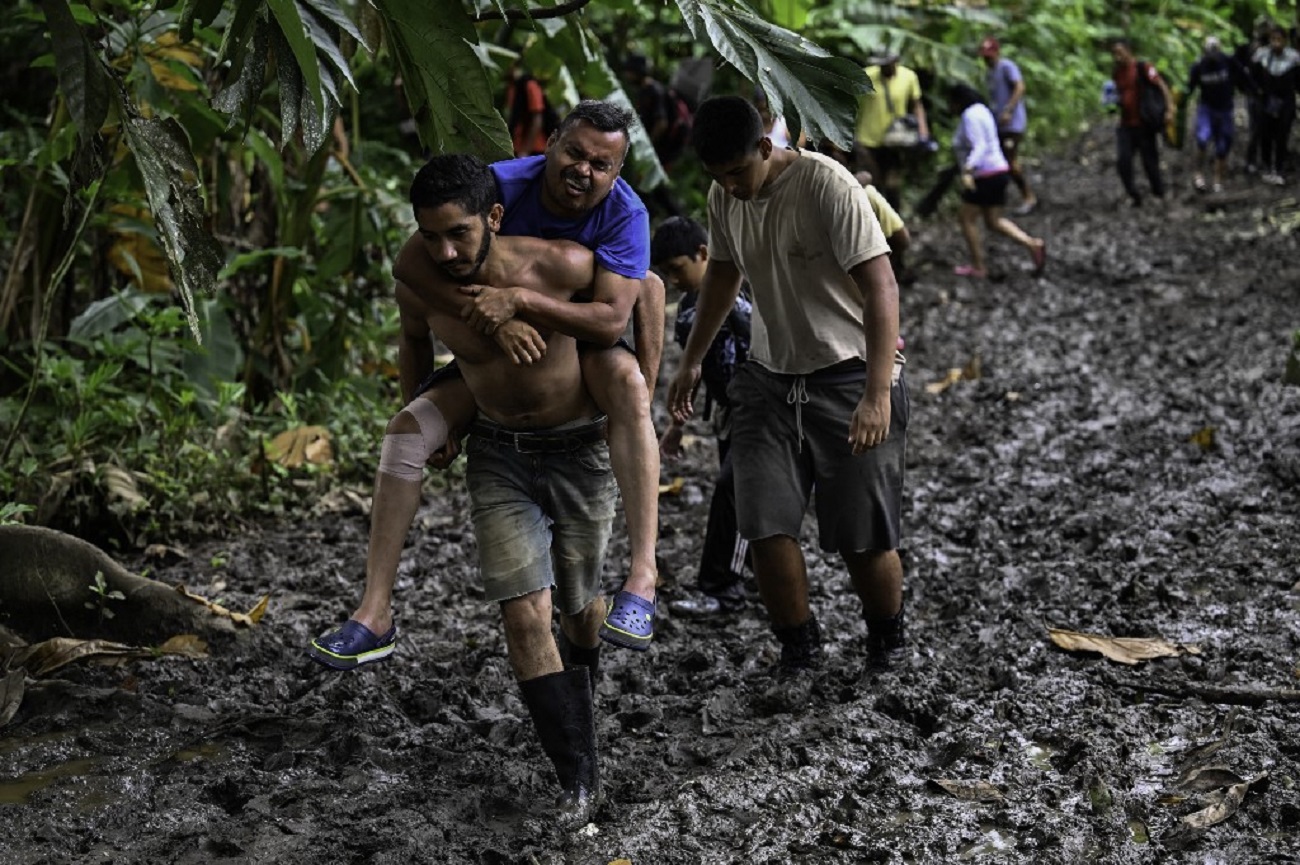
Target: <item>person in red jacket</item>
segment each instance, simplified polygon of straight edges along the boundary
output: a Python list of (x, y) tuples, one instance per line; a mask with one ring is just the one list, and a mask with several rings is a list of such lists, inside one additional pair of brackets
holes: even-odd
[[(1117, 165), (1120, 178), (1134, 206), (1141, 206), (1142, 197), (1136, 186), (1133, 169), (1133, 159), (1135, 151), (1140, 154), (1144, 170), (1150, 185), (1151, 194), (1162, 201), (1165, 191), (1160, 169), (1157, 139), (1164, 126), (1174, 120), (1175, 102), (1165, 82), (1151, 64), (1136, 60), (1130, 41), (1118, 38), (1111, 45), (1114, 64), (1112, 78), (1117, 88), (1120, 119), (1117, 134)], [(1140, 108), (1143, 87), (1155, 87), (1164, 95), (1165, 115), (1161, 124), (1144, 122)]]

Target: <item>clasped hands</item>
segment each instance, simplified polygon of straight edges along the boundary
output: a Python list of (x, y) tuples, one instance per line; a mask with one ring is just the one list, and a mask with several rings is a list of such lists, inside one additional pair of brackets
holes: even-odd
[(466, 285), (459, 288), (460, 293), (472, 298), (471, 303), (462, 310), (462, 317), (469, 327), (487, 336), (493, 337), (502, 350), (517, 364), (530, 364), (541, 360), (546, 352), (546, 341), (533, 326), (514, 317), (519, 308), (518, 288), (498, 288), (481, 285)]

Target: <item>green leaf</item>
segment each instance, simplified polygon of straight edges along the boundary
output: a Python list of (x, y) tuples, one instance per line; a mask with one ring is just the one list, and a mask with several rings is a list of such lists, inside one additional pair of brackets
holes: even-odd
[(798, 116), (798, 126), (803, 128), (811, 139), (827, 138), (846, 149), (851, 146), (859, 96), (871, 90), (865, 71), (850, 59), (832, 56), (810, 40), (763, 20), (744, 8), (717, 0), (676, 0), (687, 26), (697, 40), (708, 39), (719, 53), (753, 83), (760, 85), (768, 93), (774, 115)]
[(98, 134), (109, 111), (111, 82), (110, 76), (84, 34), (66, 0), (48, 0), (43, 5), (54, 48), (55, 62), (60, 88), (64, 96), (69, 112), (84, 142), (88, 142)]
[(339, 48), (332, 35), (316, 19), (314, 14), (308, 9), (300, 5), (302, 20), (312, 41), (317, 49), (346, 80), (353, 90), (357, 89), (349, 64)]
[(238, 0), (225, 28), (215, 64), (218, 68), (228, 60), (237, 59), (248, 46), (248, 32), (254, 21), (265, 18), (260, 13), (263, 5), (261, 0)]
[(150, 297), (134, 288), (92, 303), (70, 323), (68, 335), (73, 338), (90, 339), (113, 330), (123, 323), (131, 320), (150, 303)]
[[(309, 36), (295, 0), (266, 0), (281, 34), (301, 77), (301, 94), (314, 105), (315, 114), (323, 116), (326, 109), (325, 97), (322, 88), (319, 62), (316, 56), (316, 48)], [(277, 64), (285, 64), (290, 58), (277, 50)]]
[(288, 146), (297, 132), (302, 103), (304, 99), (304, 82), (299, 68), (293, 57), (291, 48), (280, 29), (272, 27), (270, 36), (271, 52), (276, 62), (281, 121), (280, 145), (282, 149)]
[[(377, 48), (378, 40), (372, 40), (369, 34), (364, 33), (333, 0), (304, 0), (305, 4), (326, 19), (332, 22), (358, 42), (369, 52), (373, 54)], [(370, 7), (370, 3), (362, 1), (359, 5), (362, 11)]]
[(233, 127), (240, 121), (247, 132), (259, 98), (263, 91), (271, 28), (265, 19), (258, 17), (254, 28), (250, 45), (241, 52), (241, 62), (235, 78), (213, 97), (212, 106), (218, 110), (229, 115), (229, 126)]
[(186, 352), (182, 362), (182, 367), (192, 385), (210, 399), (215, 401), (219, 383), (237, 380), (243, 361), (243, 353), (221, 300), (216, 298), (205, 298), (200, 303), (197, 310), (200, 331), (203, 337), (200, 350)]
[(470, 151), (487, 160), (508, 158), (513, 152), (506, 125), (496, 106), (496, 92), (471, 44), (477, 43), (477, 34), (460, 0), (373, 0), (387, 23), (389, 43), (401, 67), (405, 93), (423, 143), (434, 152)]
[(240, 271), (254, 266), (265, 260), (278, 258), (291, 259), (301, 259), (305, 257), (302, 249), (295, 247), (272, 247), (239, 254), (233, 257), (225, 266), (218, 275), (218, 279), (226, 280), (232, 277)]
[(192, 42), (195, 25), (204, 26), (210, 24), (221, 10), (224, 0), (185, 0), (179, 15), (179, 37), (184, 42)]
[(201, 341), (195, 302), (195, 294), (211, 294), (222, 263), (221, 248), (206, 229), (199, 171), (184, 131), (174, 118), (159, 119), (129, 116), (123, 124), (127, 142), (143, 178), (155, 225), (171, 266), (171, 276), (180, 293), (195, 340)]

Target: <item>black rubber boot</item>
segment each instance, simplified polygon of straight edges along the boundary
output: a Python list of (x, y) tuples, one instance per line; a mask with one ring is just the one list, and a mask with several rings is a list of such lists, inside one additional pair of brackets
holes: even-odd
[(898, 613), (891, 617), (878, 618), (864, 617), (867, 624), (867, 645), (868, 665), (878, 668), (887, 667), (901, 659), (906, 642), (905, 629), (905, 609), (900, 607)]
[(581, 666), (547, 675), (519, 683), (521, 690), (544, 751), (553, 763), (561, 791), (556, 800), (561, 825), (569, 828), (582, 826), (590, 822), (599, 803), (599, 779), (593, 702), (588, 671)]
[(589, 674), (591, 690), (594, 696), (599, 680), (599, 666), (602, 642), (593, 648), (584, 648), (574, 645), (560, 627), (556, 640), (560, 656), (566, 670), (582, 667), (586, 668)]
[(820, 667), (824, 658), (821, 642), (820, 628), (815, 616), (810, 616), (808, 620), (799, 625), (787, 627), (773, 627), (773, 631), (782, 647), (781, 656), (777, 673), (784, 676), (795, 675), (814, 670)]

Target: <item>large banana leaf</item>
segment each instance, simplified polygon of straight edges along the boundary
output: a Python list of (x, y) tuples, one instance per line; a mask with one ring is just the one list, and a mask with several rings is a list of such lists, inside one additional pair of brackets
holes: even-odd
[(863, 69), (851, 60), (834, 56), (809, 40), (760, 18), (740, 4), (723, 0), (677, 0), (677, 4), (690, 31), (697, 40), (708, 39), (722, 56), (751, 81), (761, 86), (768, 93), (773, 113), (786, 116), (792, 129), (802, 128), (812, 140), (827, 138), (846, 149), (851, 145), (859, 97), (871, 89)]
[(473, 45), (478, 42), (477, 33), (460, 0), (374, 0), (386, 24), (389, 46), (399, 61), (405, 95), (425, 146), (434, 152), (470, 150), (486, 160), (509, 157), (513, 151), (505, 122), (496, 108), (493, 90)]

